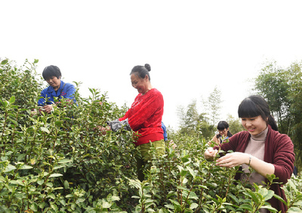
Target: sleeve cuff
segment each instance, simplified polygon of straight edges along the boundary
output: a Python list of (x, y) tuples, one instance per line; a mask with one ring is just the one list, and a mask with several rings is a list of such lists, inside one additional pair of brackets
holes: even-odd
[(129, 131), (131, 130), (131, 128), (128, 122), (128, 118), (122, 121), (119, 121), (118, 119), (111, 121), (107, 121), (107, 123), (111, 128), (112, 131), (117, 132), (118, 130), (123, 128), (124, 130)]

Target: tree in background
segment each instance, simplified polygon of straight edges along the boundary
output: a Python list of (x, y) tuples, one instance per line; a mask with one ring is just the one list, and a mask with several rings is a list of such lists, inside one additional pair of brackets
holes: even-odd
[(197, 136), (202, 135), (202, 137), (207, 138), (211, 136), (213, 131), (213, 126), (209, 124), (208, 120), (206, 116), (206, 113), (200, 113), (198, 112), (196, 100), (193, 100), (186, 108), (182, 106), (178, 106), (177, 111), (180, 121), (180, 130), (179, 130), (181, 134), (184, 134)]
[(290, 136), (293, 141), (295, 146), (296, 159), (296, 163), (300, 168), (298, 169), (302, 169), (302, 74), (301, 70), (302, 64), (300, 63), (293, 63), (288, 69), (290, 79), (289, 80), (290, 87), (289, 98), (291, 104), (290, 107), (291, 120), (289, 124), (290, 124), (291, 129), (290, 134)]
[(289, 98), (291, 83), (290, 77), (291, 78), (289, 70), (285, 70), (277, 66), (276, 62), (272, 62), (265, 66), (261, 71), (255, 82), (255, 88), (260, 96), (266, 99), (270, 107), (271, 113), (278, 122), (279, 131), (284, 133), (289, 134), (291, 118), (290, 109), (291, 102)]
[(180, 133), (191, 135), (202, 135), (203, 139), (209, 140), (215, 133), (216, 129), (216, 125), (218, 121), (220, 113), (221, 105), (221, 92), (215, 87), (213, 91), (208, 98), (208, 102), (202, 102), (206, 112), (199, 113), (197, 107), (197, 103), (194, 99), (185, 109), (183, 106), (179, 106), (177, 110), (178, 115), (180, 120)]
[(210, 94), (208, 98), (208, 103), (205, 104), (207, 109), (209, 118), (211, 125), (215, 126), (217, 124), (219, 117), (220, 113), (221, 105), (220, 105), (222, 101), (221, 100), (221, 92), (216, 86), (211, 94), (210, 92)]
[(242, 126), (239, 118), (237, 119), (232, 116), (233, 115), (228, 115), (227, 119), (225, 120), (228, 122), (229, 126), (229, 131), (233, 134), (235, 134), (239, 132), (244, 131), (244, 128)]
[(184, 106), (178, 106), (177, 111), (177, 113), (180, 119), (180, 132), (183, 133), (189, 134), (193, 134), (195, 135), (198, 131), (197, 127), (200, 120), (200, 119), (204, 119), (199, 115), (196, 104), (196, 100), (193, 100), (185, 109)]
[(276, 62), (271, 62), (264, 66), (259, 75), (255, 80), (255, 89), (257, 93), (266, 99), (270, 107), (271, 113), (275, 118), (277, 122), (278, 126), (279, 132), (286, 134), (290, 136), (295, 146), (296, 160), (296, 164), (301, 164), (302, 156), (301, 158), (302, 142), (302, 117), (301, 113), (302, 109), (302, 82), (301, 63), (292, 63), (288, 68), (284, 69), (278, 66), (277, 66)]

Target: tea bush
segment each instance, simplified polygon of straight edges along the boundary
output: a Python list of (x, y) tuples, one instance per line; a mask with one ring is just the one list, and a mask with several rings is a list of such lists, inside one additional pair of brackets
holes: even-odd
[[(168, 147), (166, 155), (159, 159), (155, 157), (150, 161), (146, 171), (146, 181), (140, 182), (136, 177), (136, 157), (139, 153), (133, 143), (133, 133), (122, 131), (116, 133), (108, 132), (105, 136), (98, 131), (97, 126), (106, 126), (106, 121), (120, 117), (126, 112), (126, 107), (119, 108), (113, 103), (108, 102), (107, 96), (96, 89), (90, 89), (91, 94), (89, 98), (82, 98), (77, 92), (76, 97), (78, 106), (64, 99), (52, 114), (42, 114), (33, 115), (30, 110), (37, 108), (36, 103), (42, 87), (41, 78), (37, 77), (35, 69), (38, 61), (31, 63), (27, 61), (20, 69), (13, 65), (11, 61), (5, 60), (1, 62), (0, 135), (0, 212), (7, 212), (157, 212), (259, 212), (260, 207), (264, 207), (276, 212), (267, 202), (275, 194), (268, 187), (254, 186), (255, 190), (251, 190), (251, 185), (234, 181), (234, 176), (238, 168), (229, 169), (217, 167), (214, 162), (206, 161), (202, 155), (207, 146), (206, 141), (200, 136), (183, 135), (176, 132), (170, 132), (169, 137), (177, 144), (177, 148)], [(289, 212), (301, 212), (302, 194), (302, 184), (301, 177), (293, 177), (284, 187), (288, 198), (286, 205), (290, 207)]]

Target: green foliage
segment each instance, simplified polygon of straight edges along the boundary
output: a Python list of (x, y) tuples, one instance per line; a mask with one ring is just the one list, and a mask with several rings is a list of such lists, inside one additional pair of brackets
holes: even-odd
[(30, 107), (32, 103), (36, 101), (35, 98), (39, 96), (40, 94), (42, 82), (42, 78), (36, 77), (36, 67), (39, 60), (35, 60), (31, 64), (27, 59), (25, 62), (20, 68), (17, 68), (13, 61), (5, 60), (1, 61), (0, 74), (0, 83), (1, 81), (0, 90), (0, 100), (9, 100), (13, 96), (15, 96), (15, 104), (22, 108), (26, 109)]
[(302, 208), (302, 181), (301, 176), (299, 177), (295, 177), (293, 176), (283, 188), (285, 192), (287, 199), (288, 199), (286, 204), (289, 208), (288, 212), (290, 213), (293, 212), (301, 212)]
[(197, 137), (202, 135), (204, 138), (208, 138), (208, 139), (213, 135), (215, 130), (214, 129), (213, 125), (209, 124), (205, 113), (199, 113), (197, 109), (196, 101), (195, 100), (185, 108), (183, 106), (179, 106), (178, 109), (178, 115), (180, 119), (180, 133), (190, 135), (196, 135)]
[[(216, 166), (215, 162), (205, 160), (202, 154), (208, 145), (203, 137), (202, 133), (189, 135), (169, 131), (169, 137), (178, 145), (176, 149), (169, 147), (163, 157), (156, 157), (155, 150), (151, 149), (152, 159), (146, 167), (146, 179), (142, 182), (137, 180), (135, 155), (139, 155), (133, 141), (132, 132), (109, 132), (105, 135), (101, 134), (96, 126), (106, 126), (106, 121), (120, 117), (125, 113), (126, 107), (119, 108), (113, 103), (108, 102), (106, 95), (95, 89), (90, 89), (91, 94), (89, 98), (82, 98), (77, 92), (76, 97), (78, 106), (64, 99), (52, 114), (32, 114), (31, 110), (35, 108), (41, 86), (30, 88), (22, 93), (14, 93), (14, 88), (23, 88), (19, 80), (15, 86), (6, 91), (1, 90), (0, 116), (0, 212), (85, 212), (89, 213), (106, 212), (157, 212), (161, 213), (180, 212), (199, 212), (203, 213), (230, 212), (257, 212), (261, 206), (274, 211), (266, 201), (273, 195), (271, 191), (260, 186), (254, 186), (255, 190), (251, 190), (249, 185), (235, 181), (234, 176), (239, 168), (233, 168), (229, 169)], [(301, 207), (301, 178), (294, 178), (285, 187), (288, 198), (287, 204), (293, 211)], [(2, 61), (0, 71), (6, 69), (5, 75), (12, 75), (17, 69), (21, 77), (25, 71), (8, 66), (10, 62)], [(35, 78), (33, 70), (29, 69), (33, 76), (23, 79), (22, 84), (30, 84)], [(0, 82), (0, 88), (8, 82)], [(12, 92), (11, 96), (5, 94)]]
[(302, 113), (301, 115), (302, 107), (302, 74), (301, 70), (302, 64), (300, 63), (292, 63), (289, 67), (285, 69), (277, 66), (276, 62), (268, 63), (262, 70), (259, 75), (255, 80), (255, 88), (258, 93), (266, 99), (270, 107), (271, 112), (274, 116), (277, 121), (278, 125), (279, 132), (286, 134), (290, 136), (295, 146), (296, 160), (296, 165), (301, 169), (302, 160), (301, 156), (302, 144)]
[(212, 93), (211, 92), (208, 98), (208, 102), (203, 102), (204, 111), (200, 113), (198, 112), (196, 100), (194, 100), (186, 107), (182, 106), (178, 106), (178, 115), (180, 119), (180, 133), (190, 135), (194, 135), (205, 138), (206, 140), (210, 140), (215, 134), (216, 128), (221, 107), (221, 92), (215, 87)]
[(229, 125), (229, 131), (233, 134), (240, 132), (245, 130), (243, 126), (242, 126), (239, 118), (237, 119), (236, 120), (233, 116), (229, 115), (226, 120)]
[(288, 133), (290, 128), (287, 124), (290, 117), (289, 109), (291, 104), (289, 99), (290, 87), (290, 78), (292, 77), (289, 71), (281, 68), (276, 65), (276, 63), (270, 63), (262, 69), (260, 74), (256, 79), (255, 83), (255, 87), (259, 94), (266, 99), (270, 107), (271, 112), (279, 123), (280, 131), (284, 133)]

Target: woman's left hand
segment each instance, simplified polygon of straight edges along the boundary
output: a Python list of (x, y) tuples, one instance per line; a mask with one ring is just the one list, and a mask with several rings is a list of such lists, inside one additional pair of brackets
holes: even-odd
[(216, 160), (216, 165), (223, 167), (227, 167), (230, 168), (244, 164), (248, 164), (250, 155), (245, 153), (237, 152), (232, 152), (234, 153), (229, 153), (222, 157)]

